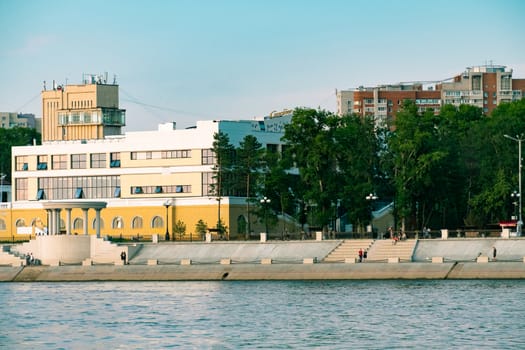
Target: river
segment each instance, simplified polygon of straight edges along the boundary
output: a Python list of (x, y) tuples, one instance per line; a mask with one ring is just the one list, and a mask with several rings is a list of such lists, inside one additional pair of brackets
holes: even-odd
[(390, 280), (386, 281), (267, 281), (233, 282), (95, 282), (73, 283), (0, 283), (0, 297), (2, 308), (0, 319), (0, 349), (277, 349), (477, 349), (481, 348), (508, 349), (525, 348), (525, 280), (422, 280), (412, 281)]

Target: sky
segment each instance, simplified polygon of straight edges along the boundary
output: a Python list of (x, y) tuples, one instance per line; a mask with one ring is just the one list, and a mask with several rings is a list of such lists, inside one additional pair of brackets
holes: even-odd
[(268, 115), (273, 111), (299, 107), (319, 108), (336, 112), (336, 90), (412, 81), (431, 81), (447, 79), (461, 73), (468, 67), (493, 63), (513, 69), (513, 78), (525, 78), (525, 0), (439, 0), (433, 1), (411, 0), (169, 0), (60, 0), (0, 0), (0, 111), (42, 115), (40, 94), (45, 80), (48, 89), (54, 80), (59, 84), (81, 84), (83, 74), (107, 74), (111, 83), (115, 78), (120, 90), (120, 107), (126, 110), (126, 131), (155, 130), (159, 123), (176, 121), (178, 129), (193, 126), (197, 120), (228, 120), (251, 119)]

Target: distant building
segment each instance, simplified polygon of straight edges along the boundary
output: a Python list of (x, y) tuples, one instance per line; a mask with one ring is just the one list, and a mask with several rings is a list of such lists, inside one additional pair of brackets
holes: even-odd
[(402, 83), (391, 85), (381, 85), (374, 87), (360, 87), (350, 90), (344, 90), (336, 91), (337, 105), (337, 115), (354, 114), (362, 116), (369, 116), (374, 118), (376, 125), (389, 125), (395, 118), (396, 113), (402, 106), (404, 100), (411, 100), (415, 102), (421, 112), (431, 108), (437, 115), (443, 105), (450, 104), (458, 106), (464, 104), (480, 107), (484, 113), (489, 114), (501, 103), (518, 100), (525, 96), (525, 79), (512, 79), (512, 70), (507, 70), (505, 66), (495, 65), (487, 65), (475, 67), (469, 67), (461, 74), (449, 79), (441, 81), (429, 81)]
[(9, 112), (0, 112), (0, 127), (6, 129), (17, 127), (29, 128), (33, 128), (39, 131), (40, 127), (40, 121), (37, 117), (36, 119), (34, 114), (29, 114)]

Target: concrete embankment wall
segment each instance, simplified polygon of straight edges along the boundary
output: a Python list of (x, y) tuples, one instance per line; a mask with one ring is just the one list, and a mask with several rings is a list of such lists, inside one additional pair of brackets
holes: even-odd
[(429, 240), (419, 240), (413, 255), (413, 261), (427, 261), (434, 257), (443, 257), (445, 261), (475, 261), (479, 255), (487, 256), (492, 258), (493, 246), (497, 251), (497, 259), (501, 261), (522, 261), (525, 254), (525, 238), (509, 239), (484, 238), (482, 239), (457, 239), (441, 240), (437, 239)]
[(226, 281), (255, 280), (351, 280), (410, 279), (525, 279), (525, 264), (521, 262), (502, 262), (480, 263), (468, 262), (466, 263), (396, 263), (330, 264), (237, 264), (227, 265), (213, 264), (191, 265), (132, 265), (116, 266), (110, 265), (88, 266), (65, 266), (53, 267), (45, 266), (13, 267), (0, 267), (0, 281), (7, 282), (52, 282), (75, 281)]
[(162, 263), (176, 263), (182, 259), (189, 259), (201, 263), (214, 263), (226, 258), (230, 259), (234, 262), (240, 262), (247, 263), (260, 261), (262, 259), (271, 259), (278, 262), (302, 262), (304, 258), (316, 258), (320, 260), (326, 256), (343, 241), (338, 240), (331, 241), (300, 241), (268, 242), (264, 243), (258, 242), (219, 242), (205, 243), (201, 242), (189, 243), (145, 244), (142, 247), (135, 255), (130, 255), (130, 260), (134, 264), (144, 264), (151, 259), (155, 259)]

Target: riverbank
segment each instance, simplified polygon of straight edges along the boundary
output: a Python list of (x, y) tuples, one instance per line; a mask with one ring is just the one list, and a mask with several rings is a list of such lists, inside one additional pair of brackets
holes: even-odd
[(347, 264), (343, 263), (289, 264), (241, 264), (221, 265), (213, 264), (191, 265), (120, 265), (64, 266), (40, 266), (0, 267), (0, 282), (75, 282), (112, 281), (236, 281), (259, 280), (363, 280), (404, 279), (408, 280), (421, 279), (525, 279), (525, 262), (492, 262), (486, 263), (466, 262), (425, 263), (412, 262), (410, 263), (367, 263)]

